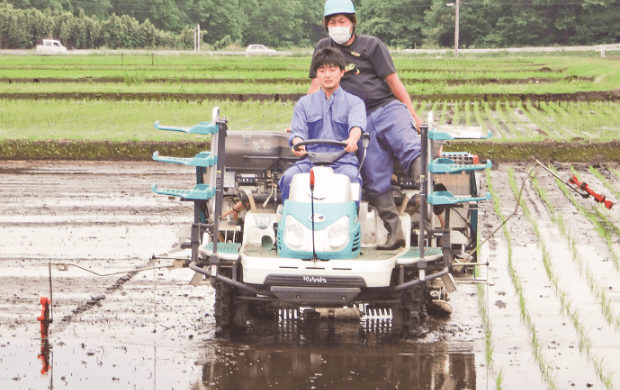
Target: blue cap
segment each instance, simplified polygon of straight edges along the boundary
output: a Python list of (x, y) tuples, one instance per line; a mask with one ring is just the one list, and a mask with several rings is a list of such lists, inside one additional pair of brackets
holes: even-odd
[(327, 0), (325, 4), (324, 13), (325, 17), (332, 15), (339, 14), (355, 14), (355, 6), (351, 0)]

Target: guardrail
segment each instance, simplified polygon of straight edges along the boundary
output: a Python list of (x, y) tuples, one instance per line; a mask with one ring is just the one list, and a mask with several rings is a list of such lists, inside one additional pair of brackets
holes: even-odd
[[(54, 55), (155, 55), (198, 55), (221, 56), (249, 56), (245, 51), (193, 51), (171, 50), (123, 50), (69, 50), (65, 52), (54, 53)], [(459, 53), (466, 54), (474, 54), (497, 53), (505, 52), (512, 53), (538, 52), (542, 53), (551, 52), (573, 52), (592, 51), (601, 52), (601, 57), (604, 58), (607, 51), (611, 51), (620, 50), (620, 44), (608, 44), (606, 45), (578, 46), (548, 47), (533, 47), (511, 48), (483, 49), (459, 49)], [(454, 49), (391, 49), (391, 53), (425, 54), (434, 55), (451, 54)], [(252, 53), (251, 56), (281, 56), (304, 55), (312, 55), (313, 50), (302, 50), (298, 51), (280, 51), (273, 53), (256, 54)], [(0, 55), (37, 55), (36, 50), (0, 50)]]
[[(475, 54), (496, 53), (507, 52), (511, 53), (534, 52), (539, 52), (543, 53), (548, 52), (567, 52), (590, 51), (594, 51), (601, 52), (601, 57), (605, 58), (605, 52), (607, 51), (620, 50), (620, 44), (610, 44), (608, 45), (578, 46), (548, 47), (534, 47), (512, 48), (484, 49), (459, 49), (459, 53), (464, 54)], [(400, 53), (427, 54), (447, 54), (452, 53), (454, 49), (450, 48), (451, 49), (428, 50), (420, 49), (402, 49), (395, 51)]]
[(209, 51), (177, 50), (130, 50), (126, 49), (112, 50), (91, 50), (75, 49), (64, 52), (52, 53), (38, 53), (33, 49), (28, 50), (22, 49), (6, 49), (0, 51), (0, 55), (40, 55), (44, 56), (55, 55), (67, 56), (76, 55), (151, 55), (159, 56), (168, 55), (199, 55), (222, 56), (282, 56), (305, 55), (312, 55), (313, 50), (289, 51), (280, 51), (273, 53), (247, 53), (244, 51)]

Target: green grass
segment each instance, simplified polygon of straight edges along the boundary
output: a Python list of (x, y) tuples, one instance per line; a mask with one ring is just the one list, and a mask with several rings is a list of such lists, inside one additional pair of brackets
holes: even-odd
[[(116, 101), (94, 100), (16, 100), (0, 99), (0, 139), (62, 139), (156, 140), (163, 136), (152, 133), (152, 125), (157, 119), (166, 124), (188, 126), (204, 121), (209, 121), (212, 107), (220, 106), (222, 114), (229, 119), (229, 126), (232, 130), (265, 131), (281, 131), (291, 124), (294, 102), (267, 102), (251, 101), (247, 102), (213, 101), (196, 102), (190, 101), (142, 101), (134, 100)], [(573, 118), (586, 114), (592, 122), (588, 127), (580, 131), (573, 127), (571, 120), (567, 119), (562, 123), (549, 121), (549, 114), (533, 105), (517, 105), (532, 122), (524, 123), (512, 114), (512, 105), (505, 103), (474, 102), (472, 109), (469, 103), (429, 101), (414, 102), (421, 118), (426, 119), (429, 110), (433, 111), (438, 125), (444, 125), (452, 118), (454, 125), (468, 125), (481, 126), (486, 131), (493, 129), (494, 137), (486, 142), (513, 142), (540, 141), (546, 138), (567, 142), (575, 136), (596, 142), (614, 141), (620, 128), (620, 122), (610, 112), (620, 109), (620, 103), (595, 104), (583, 103), (562, 103), (562, 110), (572, 113)], [(525, 128), (528, 123), (545, 131), (549, 137), (529, 132), (518, 131), (517, 126)], [(166, 140), (187, 139), (187, 135), (164, 136)]]
[(292, 119), (293, 103), (232, 102), (212, 102), (206, 103), (166, 101), (154, 102), (123, 101), (119, 102), (95, 101), (48, 100), (34, 101), (14, 101), (0, 100), (0, 139), (25, 139), (29, 140), (64, 139), (80, 140), (145, 141), (205, 140), (203, 136), (155, 130), (153, 124), (159, 119), (163, 125), (178, 126), (191, 126), (204, 121), (210, 121), (212, 107), (218, 105), (221, 110), (221, 115), (229, 118), (229, 130), (263, 130), (284, 131)]
[(307, 92), (310, 85), (309, 78), (307, 84), (283, 83), (272, 84), (248, 83), (238, 83), (213, 84), (205, 83), (184, 83), (173, 80), (163, 83), (147, 83), (141, 82), (137, 79), (126, 79), (126, 83), (0, 83), (0, 93), (75, 93), (79, 92), (90, 93), (219, 93), (252, 94), (259, 93), (264, 94), (287, 93), (296, 93), (303, 94)]

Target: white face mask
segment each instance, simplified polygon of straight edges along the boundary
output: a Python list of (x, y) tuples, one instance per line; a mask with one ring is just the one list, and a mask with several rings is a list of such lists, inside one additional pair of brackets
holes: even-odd
[(329, 27), (329, 35), (337, 44), (341, 45), (347, 42), (348, 42), (351, 37), (350, 27)]

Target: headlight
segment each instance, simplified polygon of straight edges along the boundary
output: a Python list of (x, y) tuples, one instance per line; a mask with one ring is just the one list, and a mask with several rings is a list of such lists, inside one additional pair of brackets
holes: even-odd
[(284, 237), (285, 243), (289, 248), (293, 249), (297, 249), (301, 248), (304, 244), (306, 240), (305, 238), (306, 234), (304, 226), (295, 219), (290, 215), (286, 217), (285, 225), (286, 223)]
[(331, 249), (337, 251), (343, 249), (349, 240), (348, 217), (343, 217), (329, 228), (327, 234), (327, 243)]

